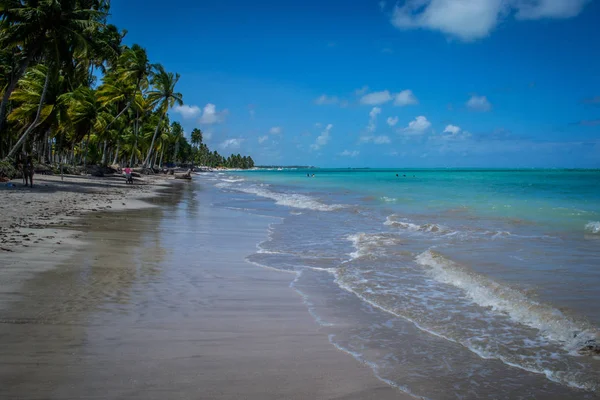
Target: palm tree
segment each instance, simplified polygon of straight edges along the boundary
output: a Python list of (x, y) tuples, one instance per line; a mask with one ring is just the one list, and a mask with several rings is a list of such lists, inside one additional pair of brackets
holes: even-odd
[(180, 143), (185, 140), (183, 128), (179, 122), (173, 122), (171, 126), (171, 137), (173, 144), (173, 158), (172, 160), (174, 163), (177, 162), (177, 158), (179, 151)]
[(135, 100), (137, 93), (142, 91), (147, 84), (147, 79), (152, 71), (152, 66), (149, 62), (146, 51), (138, 45), (134, 45), (130, 48), (127, 48), (122, 54), (118, 61), (115, 75), (112, 79), (112, 85), (126, 87), (132, 91), (120, 93), (124, 96), (109, 97), (111, 96), (104, 94), (103, 100), (107, 103), (111, 103), (128, 100), (124, 107), (107, 127), (106, 130), (129, 109)]
[(87, 166), (87, 157), (89, 150), (91, 135), (93, 133), (98, 133), (104, 131), (104, 127), (109, 116), (97, 96), (95, 90), (85, 86), (81, 86), (69, 95), (69, 113), (76, 137), (81, 140), (86, 136), (86, 147), (84, 159), (84, 166)]
[[(45, 65), (37, 65), (29, 70), (19, 82), (10, 99), (13, 105), (13, 109), (8, 116), (8, 120), (14, 127), (18, 127), (21, 131), (27, 126), (31, 126), (35, 118), (37, 110), (46, 80), (46, 76), (50, 73)], [(68, 125), (67, 110), (67, 105), (63, 95), (67, 90), (67, 81), (63, 75), (56, 73), (50, 78), (45, 97), (45, 103), (41, 110), (37, 127), (46, 133), (41, 144), (44, 151), (37, 151), (40, 158), (46, 154), (46, 148), (48, 140), (52, 131), (57, 132), (60, 127), (64, 128)]]
[[(85, 1), (69, 0), (0, 0), (0, 29), (2, 33), (0, 41), (4, 48), (20, 48), (23, 52), (23, 57), (11, 78), (6, 86), (0, 106), (0, 132), (2, 130), (5, 119), (9, 99), (17, 84), (31, 62), (36, 59), (43, 59), (49, 68), (58, 67), (60, 63), (72, 64), (75, 53), (84, 51), (95, 38), (88, 33), (97, 29), (101, 24), (107, 13), (107, 4), (109, 0), (88, 1), (87, 7), (82, 7)], [(42, 108), (45, 92), (43, 92), (39, 108)], [(25, 133), (19, 142), (26, 138)], [(26, 134), (31, 130), (27, 129)]]
[(202, 144), (203, 138), (203, 134), (201, 130), (197, 128), (194, 128), (191, 133), (191, 143), (197, 148)]
[(151, 82), (153, 89), (148, 92), (147, 96), (151, 104), (156, 105), (160, 118), (155, 130), (146, 158), (142, 167), (146, 168), (153, 150), (155, 140), (162, 122), (168, 110), (175, 105), (183, 105), (183, 96), (181, 93), (175, 92), (175, 87), (180, 77), (180, 74), (167, 73), (162, 65), (159, 64), (155, 66), (156, 71), (153, 73)]

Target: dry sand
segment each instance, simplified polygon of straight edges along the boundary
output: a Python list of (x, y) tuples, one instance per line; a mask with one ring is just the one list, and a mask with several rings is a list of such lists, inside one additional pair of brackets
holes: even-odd
[[(1, 260), (12, 259), (12, 268), (0, 267), (0, 398), (31, 399), (396, 399), (407, 397), (375, 378), (369, 368), (348, 355), (335, 349), (311, 317), (298, 294), (288, 287), (294, 275), (259, 268), (244, 261), (244, 257), (254, 251), (256, 243), (265, 237), (269, 219), (211, 207), (210, 192), (192, 191), (192, 185), (182, 185), (181, 190), (164, 193), (152, 202), (161, 206), (143, 210), (120, 212), (96, 211), (74, 221), (49, 199), (45, 207), (33, 200), (30, 208), (34, 210), (49, 208), (47, 217), (76, 224), (77, 246), (58, 245), (51, 238), (26, 248), (10, 242), (13, 252), (0, 252)], [(86, 203), (92, 208), (106, 207), (108, 201), (131, 204), (120, 197), (105, 197), (97, 192), (77, 197), (74, 204)], [(39, 221), (33, 217), (21, 226), (6, 229), (28, 229)], [(47, 256), (58, 247), (71, 249), (54, 258)], [(18, 211), (19, 206), (2, 204), (2, 216), (7, 210)], [(61, 195), (68, 205), (79, 192)], [(0, 202), (22, 198), (2, 193)], [(58, 234), (65, 230), (52, 228)]]

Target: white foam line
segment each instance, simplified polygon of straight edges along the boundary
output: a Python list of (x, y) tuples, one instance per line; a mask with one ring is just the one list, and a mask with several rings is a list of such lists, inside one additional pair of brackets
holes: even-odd
[(324, 327), (328, 327), (335, 326), (335, 324), (324, 321), (316, 312), (315, 308), (313, 303), (308, 300), (308, 296), (299, 289), (295, 285), (298, 280), (302, 275), (302, 271), (297, 271), (296, 277), (291, 283), (290, 281), (289, 287), (296, 291), (301, 297), (309, 312), (317, 324)]
[(343, 347), (334, 341), (335, 334), (330, 334), (328, 337), (330, 343), (338, 350), (350, 355), (358, 361), (370, 367), (373, 372), (375, 377), (386, 384), (416, 399), (425, 400), (430, 400), (429, 398), (418, 395), (414, 393), (408, 388), (404, 386), (400, 385), (393, 381), (383, 377), (379, 373), (379, 366), (374, 363), (364, 359), (361, 354), (352, 351)]
[(268, 266), (249, 260), (246, 257), (245, 261), (249, 263), (262, 268), (271, 270), (279, 272), (289, 273), (291, 274), (295, 274), (298, 272), (297, 271), (281, 269), (276, 268)]
[(409, 317), (396, 313), (366, 298), (345, 285), (339, 282), (339, 277), (337, 272), (333, 274), (336, 276), (335, 283), (341, 288), (353, 294), (363, 301), (380, 310), (410, 322), (420, 330), (440, 338), (460, 345), (483, 359), (497, 359), (509, 366), (514, 367), (529, 372), (546, 376), (550, 381), (569, 386), (574, 388), (595, 391), (597, 386), (588, 387), (569, 381), (563, 381), (558, 378), (554, 377), (551, 371), (531, 369), (508, 361), (499, 355), (486, 355), (469, 346), (469, 345), (425, 328)]

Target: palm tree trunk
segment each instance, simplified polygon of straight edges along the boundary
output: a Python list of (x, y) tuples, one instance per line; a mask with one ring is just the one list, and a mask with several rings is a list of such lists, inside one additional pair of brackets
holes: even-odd
[(146, 168), (150, 159), (150, 157), (152, 153), (156, 137), (160, 128), (163, 119), (166, 112), (161, 115), (153, 136), (150, 147), (143, 165), (143, 168)]
[(71, 153), (71, 164), (74, 168), (75, 164), (75, 141), (72, 142)]
[(136, 111), (136, 119), (134, 127), (134, 144), (131, 153), (130, 161), (129, 163), (130, 167), (134, 167), (133, 166), (134, 155), (136, 151), (138, 135), (139, 117), (139, 111)]
[(151, 168), (154, 168), (155, 167), (157, 163), (158, 155), (159, 154), (157, 150), (154, 154), (154, 158), (152, 164), (151, 163)]
[[(40, 100), (35, 118), (31, 125), (26, 130), (21, 137), (10, 151), (7, 157), (8, 158), (12, 157), (20, 146), (25, 143), (25, 141), (30, 133), (37, 126), (45, 99), (50, 80), (51, 72), (49, 67), (46, 73), (46, 77), (43, 90), (41, 95)], [(0, 118), (2, 117), (0, 110)]]
[(34, 51), (31, 51), (29, 55), (23, 61), (19, 67), (15, 75), (14, 75), (6, 88), (5, 92), (4, 92), (0, 106), (0, 132), (2, 132), (4, 125), (9, 99), (17, 84), (20, 78), (22, 77), (32, 60), (33, 59)]
[(105, 138), (103, 146), (102, 158), (101, 165), (104, 166), (106, 165), (107, 155), (107, 141)]
[(88, 131), (86, 142), (86, 146), (84, 158), (84, 169), (88, 168), (87, 167), (87, 161), (89, 148), (90, 142), (90, 131)]
[(162, 164), (164, 152), (164, 141), (161, 147), (161, 154), (159, 164), (158, 163), (159, 168), (162, 168)]
[(46, 155), (47, 153), (48, 139), (50, 128), (48, 128), (45, 133), (43, 142), (42, 151), (41, 150), (40, 155), (41, 159), (40, 162), (45, 163)]
[(112, 164), (113, 165), (117, 164), (119, 152), (120, 150), (120, 140), (117, 141), (117, 147), (114, 156)]
[(174, 147), (173, 160), (172, 160), (175, 165), (177, 161), (177, 155), (179, 151), (179, 139), (178, 137)]

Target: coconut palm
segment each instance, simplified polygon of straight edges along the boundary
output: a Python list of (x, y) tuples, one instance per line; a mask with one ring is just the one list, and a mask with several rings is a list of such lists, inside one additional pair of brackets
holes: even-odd
[(203, 134), (201, 130), (197, 128), (194, 128), (191, 133), (191, 143), (197, 148), (202, 144), (203, 138)]
[(86, 147), (84, 159), (84, 167), (87, 163), (87, 157), (89, 150), (91, 135), (104, 131), (107, 121), (110, 116), (99, 100), (95, 90), (85, 86), (81, 86), (68, 96), (69, 100), (69, 113), (74, 132), (75, 140), (80, 140), (86, 137)]
[[(106, 15), (108, 0), (85, 1), (74, 0), (0, 0), (0, 11), (1, 31), (0, 42), (4, 48), (20, 48), (23, 52), (23, 57), (11, 78), (6, 86), (0, 106), (0, 132), (4, 124), (9, 99), (17, 84), (31, 62), (37, 59), (42, 60), (49, 68), (58, 68), (61, 64), (72, 65), (76, 53), (85, 50), (94, 38), (90, 33), (99, 28)], [(45, 91), (39, 106), (41, 112)], [(23, 137), (19, 142), (27, 137)], [(29, 128), (26, 133), (30, 132)]]
[(151, 141), (143, 167), (147, 168), (150, 157), (153, 151), (154, 143), (162, 122), (169, 108), (175, 105), (183, 105), (183, 95), (175, 91), (175, 87), (180, 77), (180, 74), (167, 73), (162, 65), (155, 65), (155, 70), (151, 78), (152, 89), (147, 94), (148, 99), (152, 105), (156, 106), (156, 110), (159, 114), (160, 118)]

